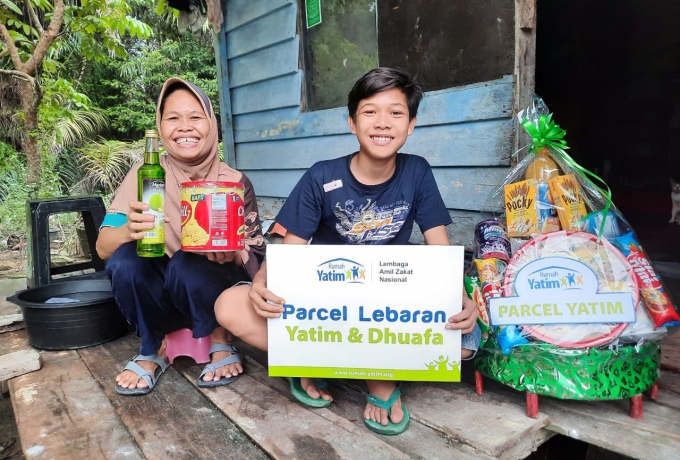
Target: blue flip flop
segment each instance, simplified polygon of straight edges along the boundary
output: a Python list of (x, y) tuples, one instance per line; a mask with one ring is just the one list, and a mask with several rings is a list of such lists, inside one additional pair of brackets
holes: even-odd
[[(330, 406), (331, 402), (321, 397), (317, 398), (313, 398), (307, 394), (307, 393), (301, 386), (301, 382), (299, 377), (290, 377), (288, 378), (292, 395), (300, 402), (308, 406), (318, 408)], [(316, 389), (322, 389), (327, 387), (327, 382), (320, 380), (315, 380)]]
[[(137, 355), (132, 358), (125, 367), (124, 370), (130, 370), (134, 372), (138, 375), (138, 379), (144, 379), (148, 386), (145, 388), (124, 388), (116, 384), (115, 389), (118, 394), (129, 396), (136, 395), (142, 395), (150, 393), (154, 388), (159, 378), (165, 371), (169, 364), (167, 360), (156, 354), (146, 356), (144, 355)], [(138, 361), (151, 361), (158, 365), (152, 374), (137, 364)]]
[(240, 354), (237, 348), (231, 345), (217, 343), (211, 345), (209, 352), (211, 357), (213, 353), (220, 351), (227, 351), (231, 353), (229, 356), (213, 364), (211, 363), (207, 364), (198, 378), (197, 385), (203, 388), (208, 388), (221, 386), (229, 384), (235, 381), (240, 375), (228, 377), (222, 376), (220, 380), (214, 381), (204, 381), (202, 378), (206, 373), (211, 372), (215, 375), (218, 368), (235, 363), (241, 363), (241, 359)]
[[(396, 424), (389, 420), (386, 426), (372, 420), (364, 419), (366, 426), (373, 432), (384, 435), (397, 435), (403, 433), (408, 427), (410, 423), (410, 415), (405, 405), (401, 402), (401, 406), (404, 413), (402, 421)], [(388, 417), (391, 416), (391, 409), (397, 399), (401, 396), (400, 385), (397, 386), (388, 399), (389, 400), (384, 400), (369, 393), (366, 396), (368, 402), (380, 408), (388, 410)]]

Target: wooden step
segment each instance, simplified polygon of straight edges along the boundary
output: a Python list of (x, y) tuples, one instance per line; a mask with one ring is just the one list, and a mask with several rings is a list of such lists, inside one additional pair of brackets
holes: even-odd
[[(464, 364), (462, 383), (403, 383), (403, 399), (412, 415), (411, 427), (401, 436), (379, 436), (364, 426), (365, 383), (357, 380), (333, 380), (328, 383), (335, 400), (328, 409), (310, 409), (293, 399), (287, 380), (267, 376), (265, 353), (245, 347), (245, 374), (228, 386), (200, 390), (195, 382), (203, 367), (186, 358), (178, 358), (160, 379), (156, 388), (147, 396), (119, 396), (115, 391), (115, 377), (139, 348), (139, 339), (132, 334), (99, 346), (72, 351), (53, 352), (41, 351), (43, 369), (8, 380), (9, 387), (25, 458), (114, 458), (165, 459), (169, 458), (304, 459), (408, 458), (482, 460), (524, 458), (557, 432), (620, 453), (640, 459), (674, 458), (680, 450), (680, 396), (677, 392), (677, 374), (664, 372), (658, 401), (645, 400), (643, 421), (628, 417), (628, 401), (596, 402), (564, 401), (541, 396), (538, 419), (525, 417), (525, 394), (485, 378), (485, 394), (475, 394), (471, 364)], [(28, 349), (26, 330), (0, 334), (0, 351)]]
[[(409, 459), (407, 455), (365, 431), (357, 428), (354, 424), (325, 408), (309, 409), (272, 388), (282, 385), (288, 390), (288, 383), (283, 379), (267, 377), (264, 369), (253, 361), (248, 361), (248, 373), (226, 387), (215, 389), (198, 389), (207, 397), (246, 433), (252, 439), (274, 459), (298, 458), (302, 459), (311, 458), (363, 458), (369, 451), (371, 459)], [(200, 373), (201, 367), (194, 365), (182, 371), (185, 377), (195, 379)], [(253, 374), (258, 374), (257, 381)], [(263, 376), (266, 383), (261, 381)]]
[[(512, 459), (524, 458), (554, 434), (544, 429), (549, 420), (542, 413), (537, 420), (526, 417), (523, 407), (501, 403), (476, 395), (474, 387), (466, 383), (440, 384), (405, 382), (402, 388), (403, 400), (411, 413), (412, 421), (407, 432), (399, 436), (381, 438), (413, 457), (440, 458), (487, 459), (491, 458)], [(329, 388), (334, 397), (334, 401), (329, 410), (346, 419), (351, 420), (361, 429), (376, 436), (365, 427), (363, 421), (363, 411), (366, 403), (364, 382), (356, 380), (329, 381)], [(287, 384), (283, 379), (269, 378), (260, 364), (257, 371), (250, 366), (247, 371), (256, 379), (273, 387), (283, 394), (291, 394)], [(261, 363), (266, 365), (266, 356), (244, 344), (238, 345)], [(467, 371), (472, 372), (471, 366)]]
[[(548, 416), (549, 422), (547, 429), (620, 454), (643, 460), (651, 460), (677, 458), (680, 451), (680, 394), (662, 389), (656, 402), (644, 396), (644, 417), (641, 421), (630, 418), (629, 414), (630, 400), (598, 401), (586, 401), (564, 400), (539, 396), (539, 410)], [(485, 378), (484, 383), (486, 396), (498, 401), (523, 406), (525, 399), (524, 393), (513, 390), (499, 383)]]
[(76, 351), (41, 352), (44, 366), (40, 371), (24, 375), (10, 380), (9, 387), (19, 434), (25, 456), (32, 459), (100, 458), (139, 459), (144, 458), (137, 444), (117, 415), (106, 394), (93, 378)]
[(156, 387), (148, 396), (122, 396), (115, 393), (115, 377), (138, 351), (140, 342), (134, 335), (129, 334), (122, 338), (99, 346), (81, 349), (79, 353), (97, 384), (110, 402), (121, 421), (126, 427), (144, 457), (149, 460), (174, 458), (201, 459), (223, 459), (227, 458), (266, 459), (266, 455), (256, 446), (227, 418), (209, 401), (205, 398), (172, 366), (160, 378)]
[(0, 390), (4, 393), (8, 390), (7, 381), (12, 378), (31, 372), (35, 371), (41, 368), (42, 362), (40, 354), (29, 345), (27, 333), (24, 329), (10, 332), (3, 331), (0, 327)]

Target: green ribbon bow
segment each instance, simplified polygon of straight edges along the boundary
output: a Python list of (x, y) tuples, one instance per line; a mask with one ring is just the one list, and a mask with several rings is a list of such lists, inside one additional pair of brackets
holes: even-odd
[[(530, 148), (530, 152), (534, 153), (546, 147), (550, 147), (563, 162), (567, 164), (576, 171), (599, 192), (605, 197), (606, 203), (602, 212), (603, 216), (597, 235), (597, 242), (599, 243), (604, 230), (607, 216), (612, 203), (611, 190), (603, 179), (586, 169), (577, 164), (565, 151), (568, 147), (564, 138), (567, 132), (563, 129), (552, 120), (552, 114), (540, 116), (536, 124), (530, 120), (525, 118), (522, 122), (522, 126), (532, 138), (532, 143)], [(604, 185), (604, 189), (600, 187), (586, 176), (592, 177)]]

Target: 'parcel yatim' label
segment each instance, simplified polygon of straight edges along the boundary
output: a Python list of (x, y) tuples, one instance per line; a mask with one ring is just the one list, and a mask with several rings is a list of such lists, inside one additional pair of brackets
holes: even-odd
[(510, 325), (560, 324), (595, 323), (629, 323), (635, 321), (635, 303), (631, 292), (614, 292), (598, 291), (598, 280), (591, 268), (578, 260), (561, 257), (547, 257), (527, 263), (517, 274), (514, 280), (514, 289), (517, 295), (513, 296), (491, 298), (488, 305), (493, 326)]

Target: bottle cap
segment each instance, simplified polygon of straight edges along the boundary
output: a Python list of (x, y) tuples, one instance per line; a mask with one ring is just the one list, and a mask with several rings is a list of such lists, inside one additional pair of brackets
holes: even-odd
[(145, 137), (153, 137), (157, 138), (159, 137), (158, 132), (156, 129), (152, 129), (148, 130), (145, 130)]

